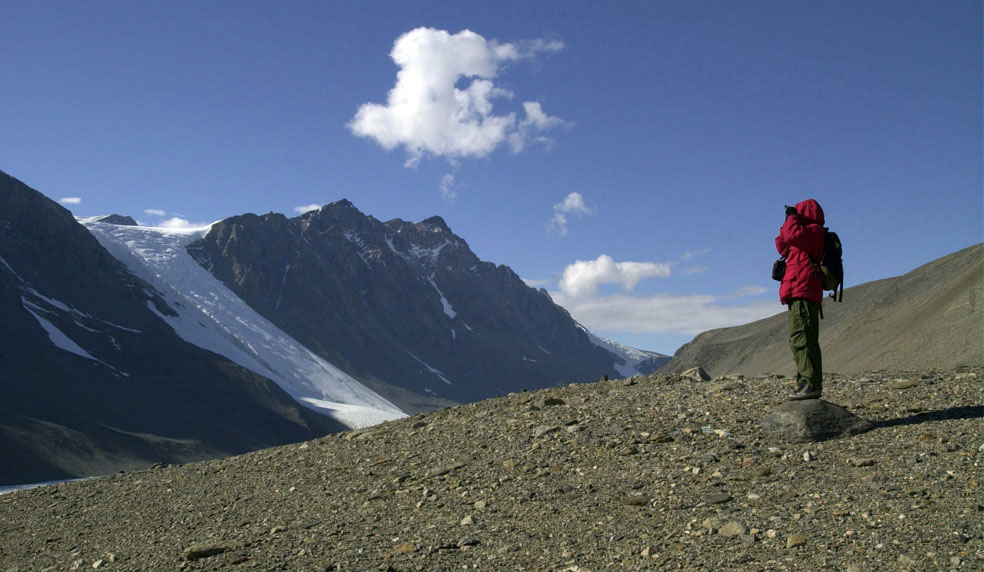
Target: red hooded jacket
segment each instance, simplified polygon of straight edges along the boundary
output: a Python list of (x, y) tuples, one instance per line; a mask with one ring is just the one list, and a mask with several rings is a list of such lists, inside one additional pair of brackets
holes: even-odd
[(823, 210), (814, 199), (806, 199), (795, 206), (796, 212), (787, 217), (775, 240), (776, 248), (780, 254), (787, 254), (787, 262), (786, 271), (780, 287), (780, 302), (787, 305), (792, 299), (800, 298), (820, 303), (824, 294), (818, 271), (818, 266), (823, 254), (826, 236)]

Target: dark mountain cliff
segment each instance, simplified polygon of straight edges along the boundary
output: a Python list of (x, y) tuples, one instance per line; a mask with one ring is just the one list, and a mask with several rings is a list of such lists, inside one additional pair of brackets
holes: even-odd
[[(902, 276), (880, 280), (845, 289), (842, 304), (824, 300), (824, 319), (820, 322), (820, 333), (824, 371), (846, 373), (884, 369), (929, 368), (949, 368), (984, 364), (984, 245), (978, 244), (924, 265)], [(794, 370), (788, 343), (787, 317), (785, 313), (744, 325), (705, 332), (679, 349), (661, 372), (679, 372), (697, 365), (702, 366), (712, 375), (789, 372)]]
[(218, 356), (182, 341), (149, 307), (163, 313), (174, 313), (151, 287), (135, 277), (76, 222), (68, 210), (0, 171), (0, 460), (0, 485), (106, 473), (162, 462), (178, 462), (215, 457), (312, 438), (343, 427), (331, 420), (304, 409), (273, 383)]
[(258, 312), (305, 345), (409, 412), (413, 412), (452, 402), (467, 402), (519, 390), (615, 375), (616, 356), (592, 343), (565, 310), (554, 304), (545, 291), (531, 289), (508, 267), (481, 261), (439, 216), (412, 223), (396, 219), (383, 223), (343, 200), (291, 219), (279, 214), (236, 216), (216, 224), (205, 238), (187, 247), (192, 256)]

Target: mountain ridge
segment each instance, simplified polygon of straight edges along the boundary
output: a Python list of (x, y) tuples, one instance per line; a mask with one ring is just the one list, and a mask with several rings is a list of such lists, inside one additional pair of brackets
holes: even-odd
[[(834, 303), (827, 297), (823, 304), (825, 318), (819, 324), (824, 371), (843, 373), (882, 369), (916, 368), (920, 369), (947, 368), (984, 363), (984, 304), (984, 244), (977, 244), (925, 264), (901, 276), (874, 281), (845, 289), (842, 303)], [(699, 365), (712, 375), (739, 374), (747, 375), (791, 371), (793, 362), (788, 346), (787, 318), (784, 313), (748, 324), (701, 333), (674, 353), (673, 359), (659, 371), (675, 374)]]
[(259, 313), (334, 364), (410, 412), (538, 387), (615, 375), (615, 366), (625, 358), (597, 345), (547, 294), (528, 287), (508, 266), (481, 261), (438, 215), (416, 223), (397, 219), (383, 222), (358, 210), (350, 201), (343, 199), (292, 218), (279, 214), (233, 216), (216, 223), (205, 237), (187, 246), (190, 254)]
[(158, 316), (176, 313), (150, 285), (134, 276), (61, 206), (11, 176), (0, 172), (0, 396), (0, 458), (0, 483), (16, 483), (101, 474), (163, 462), (188, 462), (307, 439), (344, 428), (330, 419), (305, 410), (269, 380), (178, 338)]

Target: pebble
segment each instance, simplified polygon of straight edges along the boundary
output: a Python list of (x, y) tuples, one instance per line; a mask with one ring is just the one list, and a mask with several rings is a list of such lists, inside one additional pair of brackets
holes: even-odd
[(735, 521), (730, 521), (719, 528), (718, 534), (724, 537), (734, 537), (748, 534), (748, 528), (744, 525)]
[(788, 548), (793, 548), (801, 546), (806, 544), (808, 540), (806, 536), (801, 534), (793, 534), (787, 537), (786, 546)]
[(732, 500), (732, 495), (725, 493), (716, 493), (710, 495), (706, 498), (706, 502), (713, 504), (721, 504), (726, 503)]

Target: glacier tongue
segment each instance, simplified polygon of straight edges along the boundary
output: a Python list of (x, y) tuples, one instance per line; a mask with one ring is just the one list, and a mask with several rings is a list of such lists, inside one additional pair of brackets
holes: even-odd
[(89, 219), (79, 220), (111, 254), (122, 262), (136, 275), (154, 286), (178, 313), (177, 317), (162, 314), (150, 304), (152, 310), (168, 323), (183, 340), (222, 355), (234, 362), (272, 380), (301, 403), (350, 427), (358, 428), (405, 416), (397, 407), (292, 338), (256, 312), (187, 254), (185, 246), (207, 234), (210, 227), (191, 229), (155, 228), (113, 225)]

